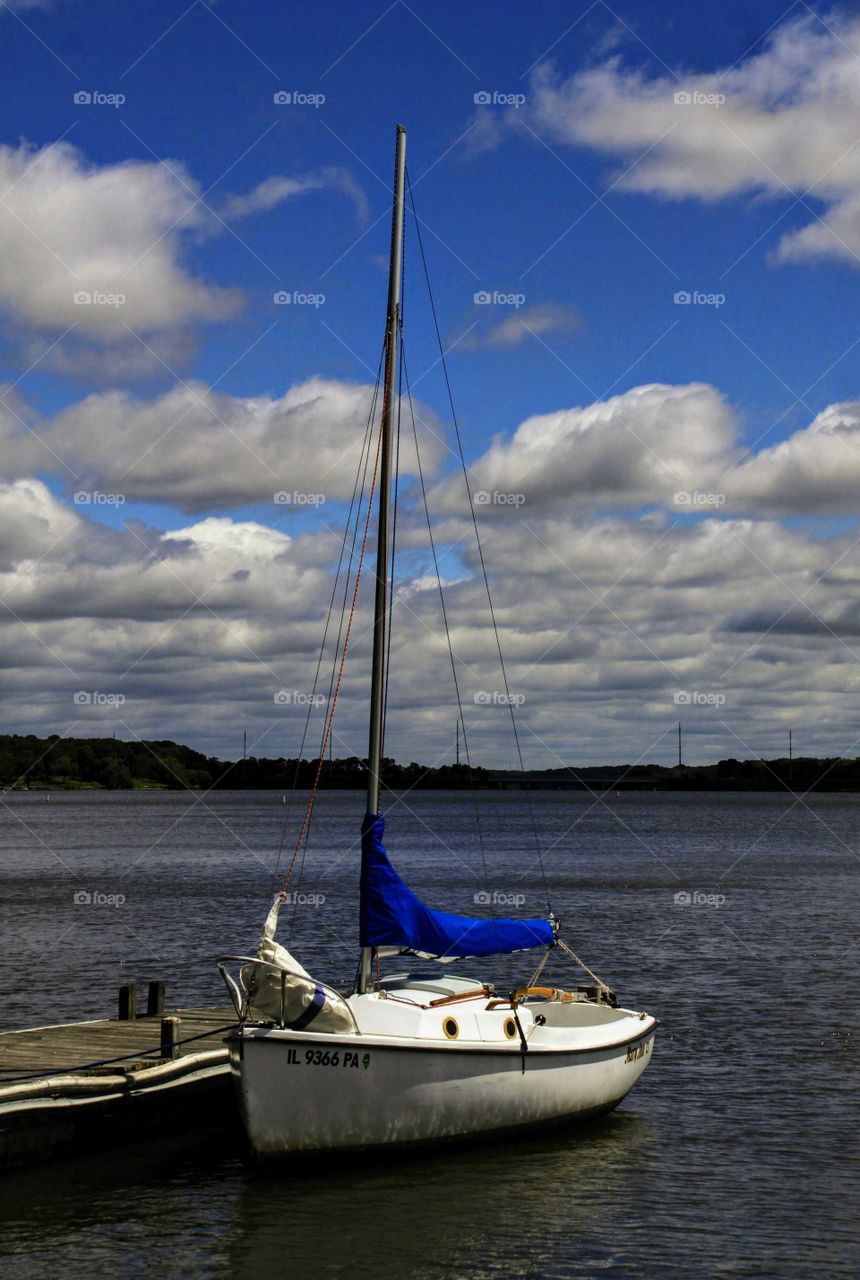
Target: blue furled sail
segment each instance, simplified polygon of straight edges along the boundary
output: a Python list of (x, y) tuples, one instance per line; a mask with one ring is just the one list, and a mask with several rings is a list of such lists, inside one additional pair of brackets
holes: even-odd
[(406, 949), (426, 957), (447, 960), (496, 954), (550, 945), (555, 942), (555, 930), (550, 920), (479, 919), (436, 911), (424, 904), (397, 874), (383, 847), (384, 820), (381, 815), (366, 816), (363, 828), (360, 915), (360, 942), (363, 947), (396, 947)]

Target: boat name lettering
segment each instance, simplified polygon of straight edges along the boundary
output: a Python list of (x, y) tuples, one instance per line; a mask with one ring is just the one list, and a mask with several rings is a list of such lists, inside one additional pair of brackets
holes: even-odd
[(648, 1040), (636, 1045), (631, 1045), (627, 1050), (625, 1059), (625, 1063), (629, 1063), (640, 1059), (644, 1056), (650, 1053), (652, 1041)]

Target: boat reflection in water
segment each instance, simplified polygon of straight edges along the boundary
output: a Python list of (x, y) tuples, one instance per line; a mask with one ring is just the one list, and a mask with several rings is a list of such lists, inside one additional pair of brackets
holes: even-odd
[[(257, 1280), (261, 1276), (372, 1278), (382, 1280), (414, 1276), (526, 1277), (589, 1273), (611, 1258), (617, 1266), (642, 1262), (643, 1240), (628, 1228), (654, 1141), (647, 1120), (629, 1112), (617, 1112), (605, 1118), (572, 1126), (555, 1136), (462, 1147), (450, 1152), (351, 1162), (334, 1170), (331, 1161), (261, 1171), (243, 1181), (229, 1234), (229, 1272), (238, 1280)], [(629, 1224), (617, 1237), (605, 1221), (617, 1214)]]

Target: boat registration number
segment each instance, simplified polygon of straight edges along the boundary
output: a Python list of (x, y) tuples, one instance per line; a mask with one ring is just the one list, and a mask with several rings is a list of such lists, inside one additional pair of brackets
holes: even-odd
[(638, 1060), (647, 1055), (651, 1051), (652, 1041), (648, 1040), (636, 1045), (631, 1045), (626, 1052), (625, 1063), (630, 1063)]
[(338, 1050), (306, 1049), (302, 1055), (301, 1051), (295, 1048), (290, 1048), (287, 1053), (287, 1064), (351, 1069), (369, 1068), (372, 1056), (368, 1053), (360, 1054), (355, 1051), (346, 1050), (342, 1052)]

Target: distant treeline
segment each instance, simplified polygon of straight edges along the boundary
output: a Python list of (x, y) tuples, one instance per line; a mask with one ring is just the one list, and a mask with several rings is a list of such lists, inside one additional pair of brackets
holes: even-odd
[[(125, 742), (108, 738), (39, 738), (34, 735), (0, 735), (0, 783), (4, 788), (49, 789), (238, 789), (305, 790), (313, 784), (317, 768), (316, 760), (251, 757), (229, 763), (169, 740)], [(707, 766), (613, 765), (520, 772), (453, 765), (429, 767), (414, 762), (404, 766), (389, 758), (383, 762), (383, 783), (391, 789), (569, 789), (601, 792), (607, 790), (735, 790), (758, 791), (793, 790), (860, 791), (860, 759), (783, 758), (765, 761), (728, 759)], [(354, 757), (324, 761), (319, 785), (326, 789), (360, 789), (366, 785), (366, 762)]]
[(204, 788), (211, 786), (216, 770), (225, 766), (189, 748), (171, 741), (123, 742), (108, 738), (77, 739), (52, 735), (45, 739), (30, 735), (0, 735), (0, 782), (6, 787), (69, 789)]
[[(282, 790), (310, 788), (317, 773), (317, 760), (251, 757), (233, 762), (208, 756), (176, 742), (163, 740), (125, 742), (108, 738), (62, 738), (54, 734), (45, 739), (30, 735), (0, 735), (0, 783), (4, 788), (55, 789), (269, 789)], [(470, 775), (466, 766), (453, 765), (430, 769), (417, 763), (404, 766), (386, 758), (382, 766), (385, 786), (401, 789), (417, 784), (426, 788), (451, 789), (486, 786), (487, 771), (476, 767)], [(328, 789), (358, 789), (366, 786), (366, 763), (356, 757), (323, 762), (321, 786)]]
[(729, 758), (710, 765), (668, 767), (648, 764), (632, 766), (616, 765), (579, 768), (569, 767), (522, 775), (512, 774), (504, 781), (496, 774), (491, 775), (492, 785), (510, 786), (586, 788), (597, 791), (607, 790), (778, 791), (786, 789), (802, 792), (812, 789), (831, 791), (860, 791), (860, 758), (826, 758), (802, 757), (791, 760), (787, 757), (765, 760), (760, 758), (742, 761)]

